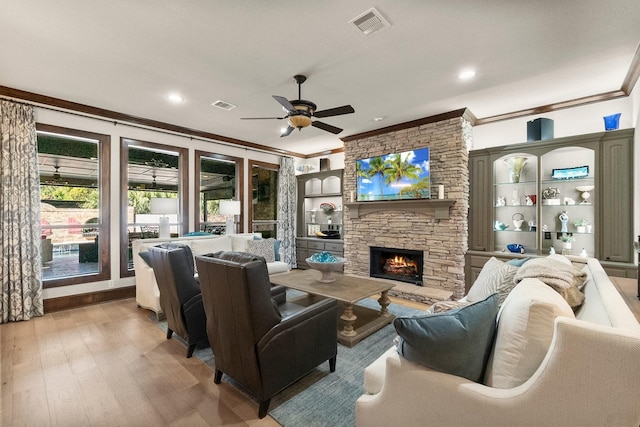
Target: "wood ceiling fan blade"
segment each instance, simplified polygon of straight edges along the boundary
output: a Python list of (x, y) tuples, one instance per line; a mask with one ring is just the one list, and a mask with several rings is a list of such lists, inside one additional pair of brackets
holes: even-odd
[(293, 106), (289, 100), (283, 97), (275, 95), (271, 96), (279, 103), (288, 111), (295, 114), (296, 110), (294, 106)]
[(314, 117), (322, 118), (340, 115), (349, 114), (355, 112), (354, 108), (350, 105), (346, 105), (342, 106), (329, 109), (314, 112)]
[(295, 128), (291, 126), (288, 126), (286, 130), (279, 136), (281, 137), (285, 137), (290, 135)]
[(318, 121), (314, 121), (313, 123), (312, 121), (312, 126), (326, 131), (335, 134), (341, 133), (343, 129)]

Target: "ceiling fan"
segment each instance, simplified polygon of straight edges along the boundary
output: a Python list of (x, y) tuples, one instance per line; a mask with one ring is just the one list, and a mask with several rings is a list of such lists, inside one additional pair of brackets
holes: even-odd
[(56, 185), (63, 186), (69, 184), (68, 181), (63, 180), (62, 176), (59, 172), (59, 167), (61, 166), (55, 165), (54, 166), (54, 172), (51, 177), (50, 179), (47, 179), (43, 181), (44, 184), (49, 185)]
[(323, 118), (353, 113), (356, 112), (351, 105), (346, 105), (319, 111), (316, 111), (317, 107), (313, 102), (301, 99), (301, 85), (308, 79), (303, 75), (295, 75), (294, 80), (298, 85), (298, 99), (290, 101), (283, 97), (275, 95), (273, 97), (284, 109), (287, 113), (287, 115), (280, 117), (240, 118), (244, 120), (267, 119), (287, 119), (288, 127), (282, 132), (281, 137), (286, 137), (296, 128), (300, 130), (310, 125), (328, 132), (335, 134), (341, 133), (343, 129), (318, 121), (312, 121), (312, 118)]

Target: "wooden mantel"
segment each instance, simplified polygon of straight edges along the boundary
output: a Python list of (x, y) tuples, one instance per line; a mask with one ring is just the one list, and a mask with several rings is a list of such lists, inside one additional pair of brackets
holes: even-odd
[(356, 219), (363, 215), (377, 211), (390, 210), (401, 210), (410, 211), (418, 213), (426, 213), (431, 211), (435, 211), (435, 219), (448, 219), (450, 215), (449, 210), (451, 206), (455, 203), (455, 200), (449, 199), (416, 199), (414, 200), (371, 201), (367, 202), (359, 202), (345, 203), (345, 206), (349, 208), (349, 219)]

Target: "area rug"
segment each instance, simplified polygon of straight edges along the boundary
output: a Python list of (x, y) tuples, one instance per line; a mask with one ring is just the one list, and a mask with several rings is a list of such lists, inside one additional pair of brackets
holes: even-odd
[[(363, 393), (363, 373), (365, 368), (393, 345), (393, 340), (396, 335), (394, 327), (391, 323), (351, 348), (338, 344), (336, 371), (331, 374), (328, 362), (324, 363), (294, 384), (273, 397), (269, 409), (269, 415), (286, 427), (294, 427), (355, 426), (355, 402)], [(423, 311), (396, 304), (390, 304), (388, 308), (396, 317), (423, 314)], [(213, 369), (214, 363), (211, 348), (195, 350), (194, 355), (203, 361)], [(370, 308), (379, 309), (378, 303), (372, 299), (366, 299), (357, 303)], [(222, 380), (235, 386), (257, 403), (257, 400), (240, 388), (226, 374)], [(157, 322), (159, 327), (166, 331), (166, 322)]]

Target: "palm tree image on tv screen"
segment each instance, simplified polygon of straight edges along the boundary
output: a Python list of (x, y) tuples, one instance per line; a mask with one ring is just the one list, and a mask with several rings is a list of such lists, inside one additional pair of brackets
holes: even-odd
[(357, 201), (379, 201), (417, 199), (427, 199), (431, 197), (430, 185), (429, 148), (425, 147), (420, 149), (357, 160), (356, 165), (357, 187)]

